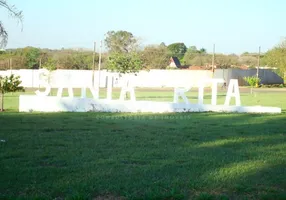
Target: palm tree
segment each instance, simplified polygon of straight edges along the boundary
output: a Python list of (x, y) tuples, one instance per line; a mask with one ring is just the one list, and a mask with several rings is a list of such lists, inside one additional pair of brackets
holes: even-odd
[[(1, 7), (3, 8), (7, 10), (8, 10), (9, 15), (17, 19), (22, 23), (23, 16), (22, 15), (22, 11), (18, 11), (14, 5), (9, 5), (6, 0), (0, 0), (0, 9)], [(5, 29), (3, 24), (1, 20), (0, 23), (0, 49), (3, 48), (7, 45), (8, 39), (8, 33)]]

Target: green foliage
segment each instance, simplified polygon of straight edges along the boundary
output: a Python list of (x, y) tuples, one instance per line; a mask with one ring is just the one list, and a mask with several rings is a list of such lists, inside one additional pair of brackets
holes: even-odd
[[(92, 69), (93, 59), (93, 51), (84, 51), (80, 52), (73, 50), (55, 50), (39, 49), (35, 58), (33, 51), (37, 48), (25, 47), (27, 48), (9, 50), (0, 55), (0, 69), (6, 70), (9, 69), (9, 60), (12, 59), (12, 69), (29, 69), (33, 66), (32, 68), (38, 68), (41, 59), (42, 68), (49, 59), (54, 60), (57, 64), (57, 69)], [(95, 54), (95, 59), (96, 65), (98, 62), (98, 54)], [(103, 63), (105, 59), (105, 55), (103, 55), (102, 59)]]
[(137, 40), (133, 35), (132, 33), (125, 31), (116, 31), (118, 32), (113, 31), (109, 31), (106, 35), (107, 35), (105, 39), (105, 44), (109, 51), (113, 53), (115, 52), (120, 53), (125, 53), (130, 52), (136, 49), (137, 45)]
[(184, 43), (175, 43), (171, 44), (167, 47), (170, 53), (170, 57), (171, 56), (177, 57), (180, 61), (183, 58), (185, 53), (186, 53), (187, 49), (187, 48)]
[(165, 43), (163, 42), (161, 42), (160, 45), (162, 47), (167, 47)]
[(19, 85), (21, 84), (20, 77), (13, 74), (9, 75), (11, 76), (0, 77), (0, 86), (1, 100), (0, 111), (3, 111), (4, 99), (4, 94), (10, 92), (24, 91), (24, 88), (21, 86)]
[(189, 65), (193, 65), (192, 59), (193, 60), (197, 55), (197, 50), (196, 46), (190, 46), (187, 50), (184, 56), (184, 60), (185, 64)]
[(267, 52), (262, 60), (266, 64), (270, 67), (275, 67), (282, 71), (282, 72), (286, 72), (286, 44), (283, 44), (282, 42), (282, 44), (272, 49)]
[(258, 62), (258, 58), (254, 56), (249, 55), (245, 53), (244, 54), (244, 55), (239, 58), (238, 61), (241, 65), (246, 65), (250, 67), (251, 68), (255, 67), (256, 65), (257, 67)]
[(204, 66), (211, 63), (212, 58), (211, 55), (207, 54), (203, 55), (197, 55), (193, 57), (192, 54), (190, 57), (186, 56), (184, 58), (185, 64), (189, 65), (198, 66)]
[(176, 67), (176, 68), (168, 66), (167, 65), (166, 70), (181, 70), (181, 69)]
[(11, 76), (6, 76), (4, 77), (0, 76), (0, 92), (3, 94), (9, 92), (24, 91), (24, 89), (21, 85), (20, 87), (21, 82), (20, 77), (13, 74), (9, 75)]
[(260, 87), (263, 88), (286, 88), (286, 84), (273, 84), (269, 85), (265, 84), (261, 84)]
[(258, 86), (260, 81), (261, 81), (259, 77), (253, 76), (249, 76), (251, 77), (245, 77), (243, 78), (251, 87)]
[(93, 58), (91, 54), (73, 54), (71, 55), (63, 56), (59, 58), (59, 68), (66, 69), (81, 69), (85, 70), (92, 69), (93, 60), (92, 62), (92, 60)]
[(132, 53), (125, 54), (121, 53), (114, 53), (109, 56), (107, 62), (107, 69), (111, 71), (115, 71), (120, 73), (122, 74), (129, 73), (133, 73), (137, 72), (143, 68), (143, 63), (138, 54), (134, 52)]
[(48, 58), (46, 62), (42, 65), (42, 68), (44, 68), (50, 71), (56, 70), (57, 68), (57, 64), (56, 60), (55, 60), (52, 58)]
[(205, 48), (201, 48), (198, 52), (200, 54), (206, 54), (207, 52)]
[(225, 68), (230, 68), (236, 66), (240, 65), (239, 64), (239, 60), (238, 62), (239, 57), (238, 56), (233, 54), (229, 55), (220, 54), (216, 54), (215, 57), (215, 64), (217, 67), (218, 68), (227, 69)]
[(211, 55), (207, 54), (207, 52), (205, 48), (202, 48), (198, 50), (196, 46), (190, 46), (186, 52), (183, 58), (184, 63), (187, 65), (199, 66), (203, 66), (208, 64), (211, 63)]
[(169, 65), (170, 59), (168, 52), (168, 50), (165, 46), (161, 45), (157, 46), (148, 46), (143, 50), (141, 58), (142, 58), (143, 63), (144, 67), (148, 68), (149, 69), (167, 69), (165, 68)]
[(39, 67), (40, 50), (40, 49), (32, 47), (27, 47), (24, 49), (24, 53), (27, 67), (30, 69), (34, 69)]

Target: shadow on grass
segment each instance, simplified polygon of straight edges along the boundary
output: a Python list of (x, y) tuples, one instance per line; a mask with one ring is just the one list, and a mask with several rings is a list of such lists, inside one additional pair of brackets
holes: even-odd
[(0, 139), (5, 141), (0, 144), (1, 175), (0, 186), (0, 197), (13, 199), (17, 197), (33, 198), (35, 197), (51, 199), (58, 198), (66, 198), (91, 199), (98, 196), (104, 197), (111, 194), (116, 197), (124, 197), (128, 199), (276, 199), (285, 199), (286, 176), (285, 114), (277, 115), (206, 113), (160, 114), (153, 115), (149, 114), (72, 113), (35, 114), (19, 113), (0, 114)]

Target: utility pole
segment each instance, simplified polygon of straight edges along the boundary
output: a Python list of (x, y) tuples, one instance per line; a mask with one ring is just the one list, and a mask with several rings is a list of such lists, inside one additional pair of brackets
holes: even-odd
[(95, 68), (95, 58), (96, 46), (96, 42), (94, 42), (93, 58), (93, 67), (92, 80), (92, 85), (94, 88), (94, 82)]
[(11, 76), (12, 74), (12, 58), (10, 58), (9, 61), (9, 65)]
[(10, 58), (10, 70), (12, 70), (12, 58)]
[[(256, 76), (257, 74), (257, 81), (259, 77), (259, 71), (260, 63), (260, 59), (261, 47), (259, 46), (258, 60), (257, 72)], [(256, 83), (256, 87), (258, 87), (258, 80)]]
[(257, 73), (257, 79), (259, 77), (259, 73), (260, 59), (261, 47), (259, 46), (258, 60)]
[(212, 63), (212, 76), (214, 76), (214, 69), (215, 55), (215, 43), (213, 46), (213, 50)]
[[(42, 58), (40, 58), (39, 61), (39, 69), (42, 69)], [(38, 86), (38, 89), (40, 89), (40, 83)], [(32, 73), (33, 78), (34, 77), (34, 73)], [(35, 78), (31, 79), (34, 80), (34, 79)], [(34, 84), (33, 82), (32, 85)]]
[(98, 72), (98, 79), (99, 89), (100, 87), (100, 75), (101, 65), (101, 61), (102, 47), (102, 41), (100, 41), (100, 50), (99, 57)]

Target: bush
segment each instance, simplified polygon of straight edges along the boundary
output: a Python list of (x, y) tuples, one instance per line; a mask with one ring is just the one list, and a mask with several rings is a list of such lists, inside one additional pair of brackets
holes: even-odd
[(286, 84), (273, 84), (265, 85), (263, 84), (259, 86), (262, 88), (285, 88), (286, 86)]
[(113, 71), (118, 72), (121, 74), (129, 73), (133, 73), (137, 72), (143, 68), (143, 64), (138, 54), (133, 52), (134, 53), (123, 54), (125, 53), (114, 53), (110, 55), (109, 56), (107, 62), (107, 69), (113, 72)]
[(253, 76), (249, 77), (244, 77), (243, 79), (252, 87), (256, 86), (257, 88), (260, 82), (261, 81), (259, 77)]
[(14, 74), (9, 75), (11, 76), (0, 77), (0, 93), (1, 99), (0, 97), (1, 102), (0, 107), (0, 111), (3, 111), (4, 109), (4, 94), (10, 92), (24, 91), (24, 89), (21, 85), (22, 81), (21, 81), (19, 76), (15, 76)]

